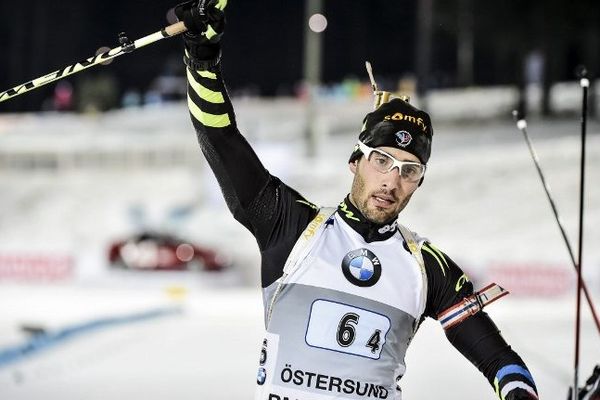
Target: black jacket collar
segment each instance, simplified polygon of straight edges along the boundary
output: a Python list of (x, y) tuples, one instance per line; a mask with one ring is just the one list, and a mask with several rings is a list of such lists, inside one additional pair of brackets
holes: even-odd
[(367, 243), (385, 240), (394, 235), (398, 228), (396, 218), (387, 224), (377, 224), (367, 220), (357, 208), (351, 202), (348, 195), (340, 204), (338, 207), (338, 213), (345, 222), (349, 224), (352, 228), (362, 236)]

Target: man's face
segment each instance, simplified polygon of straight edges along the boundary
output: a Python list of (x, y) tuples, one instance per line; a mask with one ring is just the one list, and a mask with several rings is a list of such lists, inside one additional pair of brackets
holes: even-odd
[[(397, 167), (387, 173), (381, 173), (373, 168), (365, 157), (361, 156), (359, 160), (349, 164), (350, 170), (354, 173), (354, 177), (350, 195), (350, 199), (353, 203), (369, 221), (380, 224), (387, 223), (396, 217), (405, 207), (418, 186), (418, 182), (410, 182), (401, 178)], [(400, 161), (408, 161), (419, 162), (418, 158), (412, 154), (396, 148), (383, 146), (379, 148)]]

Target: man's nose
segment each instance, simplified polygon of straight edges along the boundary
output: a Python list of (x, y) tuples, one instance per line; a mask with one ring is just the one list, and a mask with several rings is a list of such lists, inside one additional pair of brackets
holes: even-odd
[(384, 174), (383, 182), (384, 186), (385, 186), (391, 189), (392, 188), (399, 188), (401, 185), (401, 178), (400, 176), (398, 167), (394, 167), (393, 169)]

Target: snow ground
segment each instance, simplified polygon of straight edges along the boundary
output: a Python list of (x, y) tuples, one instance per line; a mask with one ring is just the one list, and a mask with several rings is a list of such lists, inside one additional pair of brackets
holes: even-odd
[[(74, 280), (54, 283), (0, 280), (0, 351), (28, 339), (19, 326), (29, 324), (58, 329), (102, 317), (124, 315), (162, 307), (181, 306), (182, 313), (129, 324), (116, 325), (86, 333), (0, 368), (0, 399), (118, 400), (132, 398), (157, 399), (251, 399), (262, 332), (262, 310), (257, 271), (258, 257), (252, 236), (231, 219), (204, 164), (199, 164), (162, 169), (122, 171), (72, 170), (30, 173), (0, 172), (0, 252), (55, 252), (74, 255), (77, 265)], [(566, 283), (558, 296), (513, 294), (488, 309), (507, 339), (527, 362), (537, 380), (542, 400), (564, 399), (572, 381), (574, 337), (574, 296), (572, 267), (523, 139), (510, 121), (480, 121), (476, 124), (442, 123), (436, 126), (433, 155), (427, 177), (404, 214), (403, 222), (430, 239), (476, 276), (501, 262), (538, 267), (552, 266), (566, 271)], [(103, 253), (107, 242), (134, 229), (127, 217), (130, 207), (141, 206), (155, 225), (161, 225), (167, 209), (190, 203), (198, 205), (186, 221), (170, 221), (170, 227), (231, 254), (237, 262), (236, 269), (224, 277), (189, 275), (134, 276), (107, 272)], [(317, 158), (304, 158), (300, 141), (292, 136), (280, 141), (253, 131), (250, 139), (268, 168), (313, 201), (325, 205), (335, 205), (347, 192), (351, 179), (345, 164), (356, 134), (335, 134), (320, 143)], [(403, 384), (406, 399), (493, 399), (495, 395), (479, 373), (447, 343), (437, 323), (428, 320), (417, 335), (407, 357), (408, 369)], [(138, 135), (150, 125), (135, 126), (139, 115), (118, 114), (115, 118), (138, 136), (116, 133), (107, 120), (41, 117), (26, 121), (28, 128), (15, 122), (0, 122), (0, 140), (18, 148), (20, 140), (35, 143), (47, 141), (60, 148), (74, 128), (92, 143), (109, 146), (139, 145), (139, 141), (195, 146), (190, 126), (182, 123), (170, 135)], [(576, 244), (578, 192), (578, 122), (573, 120), (531, 121), (529, 130), (571, 240)], [(600, 299), (600, 139), (598, 123), (589, 123), (584, 261), (587, 282), (597, 303)], [(600, 339), (584, 302), (580, 376), (581, 382), (600, 361)], [(160, 110), (153, 110), (153, 122), (160, 123)], [(44, 135), (29, 134), (42, 126), (46, 131)], [(95, 129), (103, 131), (101, 140), (94, 135)], [(186, 119), (183, 110), (174, 113)]]
[[(0, 368), (0, 398), (18, 400), (45, 399), (77, 399), (94, 400), (143, 398), (148, 400), (171, 399), (251, 399), (253, 390), (262, 331), (262, 310), (258, 289), (190, 290), (185, 299), (172, 300), (159, 288), (72, 287), (29, 287), (4, 285), (2, 289), (0, 331), (3, 345), (16, 343), (15, 324), (33, 322), (50, 327), (59, 327), (70, 322), (175, 304), (182, 307), (183, 313), (91, 332)], [(488, 309), (505, 336), (527, 362), (536, 379), (542, 399), (566, 399), (566, 388), (572, 383), (573, 347), (573, 302), (568, 299), (513, 299), (509, 296)], [(495, 399), (492, 390), (478, 372), (449, 345), (437, 323), (428, 320), (417, 335), (407, 356), (408, 369), (403, 384), (405, 399)], [(587, 312), (583, 322), (580, 368), (582, 375), (588, 375), (600, 358), (597, 332)]]

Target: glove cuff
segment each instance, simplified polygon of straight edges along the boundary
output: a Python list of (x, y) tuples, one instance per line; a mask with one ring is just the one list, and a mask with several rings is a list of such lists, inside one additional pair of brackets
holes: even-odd
[(215, 57), (211, 59), (205, 60), (200, 60), (196, 59), (193, 55), (191, 57), (185, 54), (183, 58), (184, 64), (189, 68), (194, 71), (206, 71), (214, 69), (220, 63), (221, 59), (222, 52), (221, 53), (220, 47)]
[(220, 62), (221, 56), (221, 47), (219, 43), (207, 43), (205, 37), (201, 34), (195, 35), (187, 32), (183, 35), (186, 51), (184, 61), (189, 67), (196, 70), (201, 69), (205, 69), (216, 66)]

